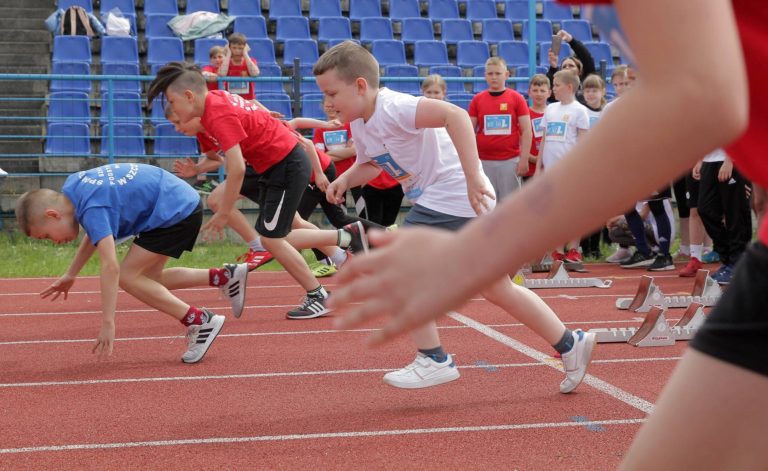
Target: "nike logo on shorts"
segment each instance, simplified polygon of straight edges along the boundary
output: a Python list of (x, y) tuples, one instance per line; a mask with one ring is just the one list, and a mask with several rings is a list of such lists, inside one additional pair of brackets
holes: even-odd
[(284, 190), (281, 196), (281, 199), (276, 209), (275, 213), (270, 221), (264, 221), (264, 226), (268, 231), (272, 231), (276, 228), (284, 199), (285, 192)]

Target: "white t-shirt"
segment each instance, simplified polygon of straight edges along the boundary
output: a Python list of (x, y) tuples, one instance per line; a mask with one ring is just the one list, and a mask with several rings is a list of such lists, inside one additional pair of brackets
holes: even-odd
[[(381, 88), (376, 99), (375, 111), (369, 120), (358, 119), (350, 123), (357, 151), (357, 163), (361, 164), (372, 161), (400, 183), (407, 198), (412, 202), (432, 210), (453, 216), (466, 217), (476, 217), (468, 199), (466, 180), (456, 149), (444, 128), (434, 128), (416, 129), (415, 124), (416, 109), (421, 98)], [(485, 177), (489, 190), (491, 186), (478, 160), (478, 171)], [(492, 207), (494, 201), (488, 201)]]
[(590, 129), (598, 122), (602, 114), (602, 110), (598, 111), (593, 110), (587, 107), (586, 106), (588, 116), (589, 118), (589, 125)]
[(703, 162), (709, 162), (707, 163), (716, 162), (721, 162), (725, 161), (726, 155), (725, 151), (722, 149), (717, 149), (706, 155), (703, 159)]
[(541, 125), (545, 129), (544, 146), (542, 161), (544, 169), (550, 168), (559, 161), (575, 145), (579, 129), (589, 130), (589, 122), (588, 109), (576, 100), (567, 105), (557, 102), (548, 105), (543, 116)]

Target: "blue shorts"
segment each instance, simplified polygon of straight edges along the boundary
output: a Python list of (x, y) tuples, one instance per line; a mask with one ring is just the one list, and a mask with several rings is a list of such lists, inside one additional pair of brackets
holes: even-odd
[(457, 231), (474, 218), (461, 217), (450, 215), (429, 209), (419, 205), (415, 204), (407, 214), (404, 221), (403, 226), (427, 226), (452, 231)]

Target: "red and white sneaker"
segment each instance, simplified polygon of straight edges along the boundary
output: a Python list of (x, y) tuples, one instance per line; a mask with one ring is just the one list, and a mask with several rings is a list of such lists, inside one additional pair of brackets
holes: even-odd
[(270, 261), (274, 258), (270, 252), (266, 251), (257, 251), (250, 249), (244, 254), (240, 255), (237, 259), (238, 262), (247, 264), (249, 272), (254, 270)]
[(564, 258), (565, 263), (566, 262), (575, 263), (579, 263), (583, 261), (582, 255), (579, 253), (577, 249), (573, 248), (567, 252), (567, 253)]
[(690, 261), (688, 263), (685, 267), (680, 270), (679, 275), (681, 277), (695, 277), (698, 270), (702, 269), (703, 265), (699, 259), (695, 257), (691, 257)]
[(555, 250), (550, 255), (553, 261), (560, 261), (564, 260), (565, 256), (564, 254), (556, 250)]

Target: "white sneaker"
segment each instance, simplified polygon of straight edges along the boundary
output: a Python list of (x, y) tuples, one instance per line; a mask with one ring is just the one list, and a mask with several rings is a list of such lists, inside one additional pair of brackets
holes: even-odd
[(4, 177), (8, 175), (8, 173), (1, 168), (0, 169), (0, 177)]
[(442, 363), (438, 363), (431, 358), (419, 352), (413, 362), (404, 368), (400, 370), (388, 373), (383, 377), (384, 381), (388, 384), (395, 387), (409, 389), (424, 388), (438, 385), (458, 379), (460, 374), (450, 354), (448, 355), (446, 361)]
[(248, 267), (247, 263), (239, 264), (225, 264), (224, 266), (229, 272), (229, 282), (219, 287), (225, 296), (230, 300), (232, 308), (232, 312), (235, 318), (239, 318), (241, 316), (244, 306), (245, 294), (247, 285)]
[(205, 309), (202, 310), (210, 317), (207, 322), (201, 325), (192, 325), (187, 328), (188, 349), (181, 358), (184, 363), (195, 363), (201, 360), (220, 331), (223, 325), (225, 318), (221, 315), (216, 315)]
[(569, 393), (576, 389), (583, 379), (590, 363), (593, 350), (596, 340), (595, 334), (582, 331), (580, 328), (572, 332), (575, 341), (572, 350), (561, 355), (566, 377), (560, 384), (560, 393)]
[(628, 248), (620, 247), (612, 255), (606, 258), (606, 262), (611, 263), (620, 263), (630, 259), (632, 254)]

